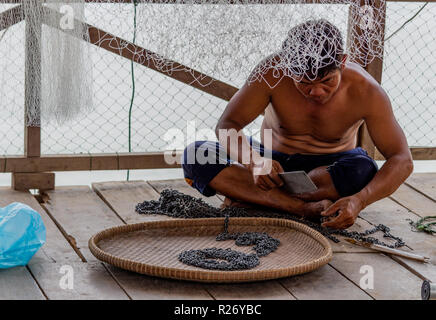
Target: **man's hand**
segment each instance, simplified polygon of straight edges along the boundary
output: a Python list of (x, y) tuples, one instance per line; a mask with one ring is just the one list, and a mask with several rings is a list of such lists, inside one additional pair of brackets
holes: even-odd
[(364, 208), (364, 204), (360, 198), (356, 196), (348, 196), (350, 197), (345, 197), (338, 200), (320, 214), (324, 217), (334, 216), (337, 212), (339, 214), (326, 222), (322, 223), (322, 226), (337, 229), (345, 229), (353, 225), (358, 216), (359, 212)]
[(283, 168), (278, 161), (266, 158), (262, 158), (254, 163), (250, 164), (249, 169), (253, 176), (254, 183), (260, 188), (265, 191), (274, 188), (283, 186), (284, 182), (277, 174), (283, 172)]

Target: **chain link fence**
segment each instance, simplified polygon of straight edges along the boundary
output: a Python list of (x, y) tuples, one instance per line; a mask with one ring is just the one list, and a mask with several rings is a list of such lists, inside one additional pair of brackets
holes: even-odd
[(391, 100), (397, 120), (405, 132), (410, 146), (419, 146), (436, 147), (436, 94), (436, 36), (434, 32), (436, 25), (436, 3), (403, 3), (387, 2), (387, 19), (385, 35), (385, 54), (382, 79), (382, 85), (387, 92)]
[[(4, 30), (0, 31), (0, 112), (1, 116), (0, 131), (0, 155), (10, 155), (23, 154), (24, 150), (24, 63), (25, 52), (24, 39), (25, 25), (23, 21)], [(2, 4), (0, 7), (0, 12), (6, 11), (15, 5), (9, 4)]]
[[(194, 121), (197, 129), (214, 128), (227, 102), (140, 65), (133, 65), (134, 77), (132, 77), (132, 62), (90, 44), (93, 67), (94, 108), (92, 112), (80, 115), (74, 120), (64, 124), (42, 123), (41, 138), (41, 154), (64, 154), (129, 152), (129, 111), (132, 100), (132, 87), (134, 79), (135, 89), (131, 118), (131, 144), (133, 152), (163, 151), (168, 143), (163, 136), (170, 128), (178, 128), (186, 133), (186, 126)], [(407, 137), (410, 146), (436, 146), (436, 98), (434, 80), (436, 73), (435, 36), (432, 30), (436, 28), (436, 3), (429, 3), (423, 8), (424, 3), (389, 2), (387, 6), (386, 45), (382, 84), (391, 99), (395, 114)], [(24, 21), (0, 32), (0, 79), (2, 86), (0, 105), (3, 118), (0, 127), (0, 153), (6, 155), (23, 154), (24, 129)], [(86, 4), (87, 22), (132, 42), (133, 32), (133, 4)], [(347, 24), (346, 7), (344, 6), (338, 25), (345, 37)], [(247, 133), (253, 133), (260, 128), (262, 117), (258, 117), (249, 127)], [(245, 78), (233, 79), (219, 79), (237, 87), (243, 86)], [(13, 5), (2, 4), (0, 8), (0, 13)], [(100, 19), (104, 14), (108, 19)], [(421, 9), (420, 13), (410, 20)]]

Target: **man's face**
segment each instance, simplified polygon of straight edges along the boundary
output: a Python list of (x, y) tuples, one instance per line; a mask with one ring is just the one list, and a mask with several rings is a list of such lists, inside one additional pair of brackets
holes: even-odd
[(295, 79), (294, 82), (295, 86), (300, 93), (306, 98), (311, 101), (320, 104), (325, 104), (332, 97), (339, 87), (341, 79), (341, 69), (335, 69), (323, 77), (312, 81), (305, 78), (298, 82)]

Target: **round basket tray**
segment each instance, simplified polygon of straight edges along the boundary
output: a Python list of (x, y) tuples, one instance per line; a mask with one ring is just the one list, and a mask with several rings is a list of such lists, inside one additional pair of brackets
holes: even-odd
[(148, 275), (175, 279), (205, 282), (246, 282), (272, 279), (291, 276), (312, 271), (328, 263), (332, 256), (332, 250), (327, 239), (318, 232), (303, 224), (285, 219), (259, 218), (230, 218), (228, 232), (266, 232), (272, 237), (280, 240), (280, 244), (276, 251), (260, 258), (260, 264), (255, 268), (249, 270), (233, 271), (208, 270), (184, 264), (177, 259), (182, 251), (194, 249), (202, 249), (214, 247), (221, 248), (228, 248), (247, 253), (254, 253), (252, 246), (237, 246), (233, 240), (221, 241), (215, 241), (216, 236), (223, 231), (224, 223), (224, 218), (201, 218), (197, 219), (175, 219), (160, 221), (153, 221), (110, 228), (96, 234), (89, 241), (89, 247), (92, 253), (99, 259), (120, 268)]

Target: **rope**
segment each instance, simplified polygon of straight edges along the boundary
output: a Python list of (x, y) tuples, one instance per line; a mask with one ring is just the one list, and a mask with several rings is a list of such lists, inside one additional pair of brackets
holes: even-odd
[(402, 29), (410, 22), (417, 17), (422, 10), (428, 5), (428, 2), (426, 2), (413, 16), (404, 22), (402, 26), (401, 26), (395, 31), (392, 34), (385, 38), (385, 41), (387, 41)]
[[(132, 115), (132, 111), (135, 95), (135, 85), (134, 64), (133, 58), (131, 61), (131, 72), (132, 88), (132, 92), (129, 110), (128, 121), (128, 153), (132, 152), (131, 141), (131, 127)], [(137, 4), (138, 6), (137, 0), (133, 0), (134, 8), (134, 18), (133, 25), (134, 23), (133, 41), (132, 41), (134, 45), (136, 44), (137, 22)], [(126, 180), (129, 181), (130, 172), (129, 168), (127, 171), (127, 175)]]

